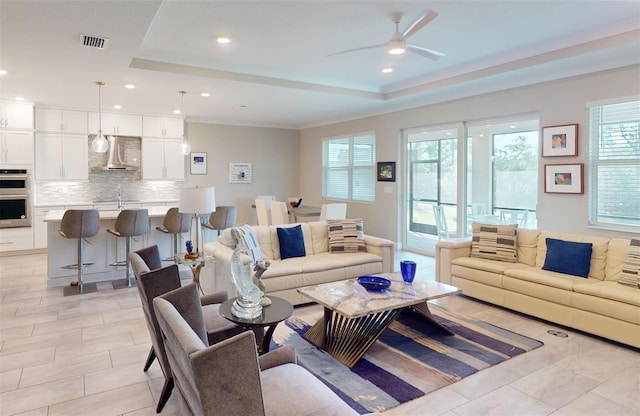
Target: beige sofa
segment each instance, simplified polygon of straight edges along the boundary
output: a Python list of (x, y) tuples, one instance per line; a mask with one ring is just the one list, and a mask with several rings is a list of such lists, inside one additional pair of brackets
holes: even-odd
[[(617, 283), (629, 249), (630, 240), (601, 238), (534, 230), (520, 229), (517, 234), (517, 262), (511, 263), (470, 256), (472, 243), (470, 239), (462, 239), (439, 242), (436, 246), (436, 280), (461, 288), (463, 294), (475, 298), (556, 323), (640, 348), (640, 289)], [(547, 237), (562, 240), (593, 243), (588, 277), (584, 278), (543, 270), (547, 251), (546, 242)]]
[[(366, 252), (348, 253), (330, 253), (326, 220), (317, 222), (301, 223), (306, 256), (281, 259), (277, 228), (294, 226), (299, 224), (280, 226), (251, 226), (257, 237), (263, 257), (271, 261), (271, 265), (262, 277), (268, 294), (286, 299), (294, 305), (309, 302), (296, 290), (301, 287), (336, 281), (367, 275), (393, 272), (395, 246), (392, 241), (376, 237), (365, 235), (364, 240)], [(232, 297), (235, 291), (230, 278), (230, 261), (235, 245), (229, 229), (225, 229), (217, 242), (205, 244), (204, 251), (206, 256), (212, 256), (215, 260), (213, 267), (207, 265), (202, 269), (200, 277), (201, 284), (207, 293), (226, 289)]]

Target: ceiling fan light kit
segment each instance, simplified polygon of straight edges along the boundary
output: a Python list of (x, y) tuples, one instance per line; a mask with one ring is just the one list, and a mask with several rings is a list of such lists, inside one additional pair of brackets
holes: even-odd
[(399, 30), (399, 24), (402, 17), (402, 13), (392, 13), (388, 16), (395, 25), (395, 31), (390, 41), (384, 44), (372, 45), (352, 49), (344, 50), (327, 56), (332, 56), (364, 50), (386, 47), (388, 55), (400, 55), (404, 53), (408, 50), (419, 55), (433, 60), (437, 60), (445, 55), (444, 53), (414, 45), (407, 43), (407, 38), (413, 35), (439, 15), (436, 12), (426, 9), (419, 14), (401, 33)]

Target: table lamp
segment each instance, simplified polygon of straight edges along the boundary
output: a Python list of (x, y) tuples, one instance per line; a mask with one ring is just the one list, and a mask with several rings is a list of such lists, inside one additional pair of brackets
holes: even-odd
[(203, 214), (208, 214), (216, 211), (215, 198), (215, 192), (214, 187), (200, 187), (196, 186), (191, 188), (182, 188), (180, 192), (179, 211), (181, 213), (193, 214), (196, 221), (196, 240), (195, 251), (199, 256), (201, 253), (201, 249), (202, 235), (200, 215)]

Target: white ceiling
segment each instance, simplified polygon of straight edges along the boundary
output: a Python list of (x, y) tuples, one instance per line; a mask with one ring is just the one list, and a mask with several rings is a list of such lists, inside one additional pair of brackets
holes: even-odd
[[(98, 110), (96, 80), (107, 83), (102, 89), (102, 111), (112, 111), (113, 104), (123, 105), (122, 112), (172, 116), (172, 110), (180, 107), (179, 90), (188, 91), (183, 104), (187, 120), (231, 124), (301, 128), (444, 101), (487, 92), (640, 63), (640, 3), (636, 1), (527, 0), (371, 1), (200, 1), (176, 0), (43, 1), (0, 0), (0, 67), (9, 73), (0, 77), (0, 99), (10, 100), (19, 95), (39, 106)], [(402, 12), (401, 30), (426, 7), (440, 15), (409, 39), (410, 43), (446, 53), (438, 62), (410, 53), (390, 57), (383, 48), (371, 49), (335, 56), (326, 56), (343, 50), (388, 42), (395, 29), (389, 17), (390, 12)], [(80, 33), (109, 37), (107, 49), (100, 50), (79, 46)], [(232, 37), (232, 43), (224, 47), (213, 41), (220, 33)], [(384, 66), (394, 67), (394, 73), (385, 75), (380, 72)], [(136, 84), (134, 91), (122, 88), (125, 83)], [(209, 98), (199, 97), (202, 90), (211, 93)]]

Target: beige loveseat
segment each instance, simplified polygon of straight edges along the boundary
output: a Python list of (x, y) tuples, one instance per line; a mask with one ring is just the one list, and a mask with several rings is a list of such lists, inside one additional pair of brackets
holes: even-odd
[[(471, 239), (462, 239), (439, 242), (436, 246), (436, 280), (461, 288), (463, 294), (546, 320), (640, 348), (640, 288), (622, 285), (618, 282), (629, 251), (630, 240), (601, 238), (524, 229), (517, 231), (517, 261), (513, 263), (470, 256), (472, 244)], [(547, 252), (546, 238), (570, 241), (593, 243), (588, 278), (583, 278), (542, 269)]]
[[(293, 224), (282, 226), (250, 226), (257, 238), (263, 258), (271, 261), (271, 265), (262, 277), (268, 294), (286, 299), (294, 305), (309, 302), (296, 290), (301, 287), (342, 280), (367, 275), (393, 272), (395, 246), (392, 241), (372, 236), (364, 235), (366, 252), (346, 253), (329, 252), (327, 221), (301, 223), (306, 256), (281, 259), (279, 242), (277, 231), (277, 227), (292, 227), (299, 224)], [(226, 229), (216, 242), (209, 243), (204, 246), (205, 256), (212, 256), (215, 260), (213, 267), (207, 265), (202, 269), (200, 280), (205, 291), (227, 290), (231, 297), (236, 293), (230, 278), (230, 262), (235, 245), (231, 235), (231, 229)]]

